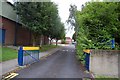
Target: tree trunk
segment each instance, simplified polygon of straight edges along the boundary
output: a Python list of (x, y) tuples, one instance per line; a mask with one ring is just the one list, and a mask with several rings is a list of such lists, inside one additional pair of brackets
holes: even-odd
[(36, 41), (34, 35), (33, 36), (33, 46), (36, 46)]
[(45, 45), (45, 37), (43, 35), (43, 45)]
[(33, 46), (36, 46), (35, 39), (33, 42)]
[(33, 46), (37, 46), (36, 45), (37, 34), (34, 33), (33, 36)]
[(50, 39), (50, 46), (52, 43), (52, 41), (51, 43), (52, 39)]
[(44, 36), (44, 45), (46, 45), (46, 36)]
[(43, 36), (41, 34), (40, 39), (40, 46), (42, 46), (43, 42), (42, 40)]
[(56, 40), (56, 46), (59, 45), (57, 44), (58, 40)]

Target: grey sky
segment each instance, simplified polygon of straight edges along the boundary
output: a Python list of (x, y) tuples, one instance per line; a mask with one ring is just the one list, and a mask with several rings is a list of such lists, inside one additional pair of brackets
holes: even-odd
[(50, 0), (56, 3), (57, 5), (58, 3), (59, 14), (62, 20), (62, 22), (65, 22), (67, 19), (69, 15), (69, 10), (70, 4), (75, 4), (76, 5), (78, 10), (82, 9), (81, 8), (81, 5), (85, 3), (85, 2), (92, 1), (90, 0)]

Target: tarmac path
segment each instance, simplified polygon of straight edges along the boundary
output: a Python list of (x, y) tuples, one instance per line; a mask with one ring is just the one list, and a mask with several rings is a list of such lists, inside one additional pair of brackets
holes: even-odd
[(63, 49), (59, 50), (53, 54), (49, 56), (44, 59), (40, 60), (40, 62), (35, 63), (30, 66), (27, 68), (25, 68), (19, 71), (18, 73), (19, 75), (14, 78), (82, 78), (89, 77), (87, 78), (91, 77), (89, 73), (85, 73), (80, 66), (80, 64), (76, 58), (75, 54), (75, 50), (74, 46), (65, 46)]

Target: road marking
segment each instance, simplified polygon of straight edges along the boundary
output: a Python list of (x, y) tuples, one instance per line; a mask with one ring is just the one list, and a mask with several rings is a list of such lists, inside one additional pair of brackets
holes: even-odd
[(9, 80), (17, 76), (19, 74), (17, 73), (9, 73), (11, 74), (7, 76), (2, 80)]
[(68, 52), (70, 50), (61, 50), (63, 51), (67, 51)]
[(64, 51), (66, 50), (61, 50)]

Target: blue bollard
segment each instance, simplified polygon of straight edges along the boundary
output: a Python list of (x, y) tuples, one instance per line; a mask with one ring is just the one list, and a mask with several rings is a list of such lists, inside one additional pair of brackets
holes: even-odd
[(23, 66), (23, 47), (20, 47), (18, 51), (18, 64), (19, 66)]
[(90, 59), (90, 53), (85, 53), (85, 66), (88, 71), (89, 71), (89, 67)]

